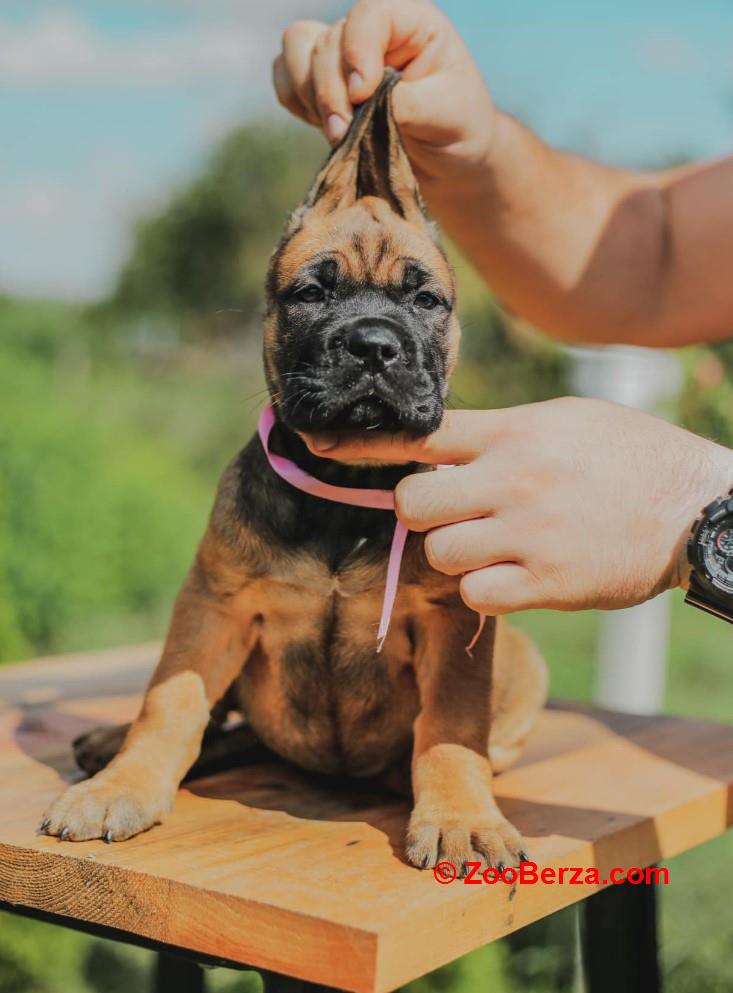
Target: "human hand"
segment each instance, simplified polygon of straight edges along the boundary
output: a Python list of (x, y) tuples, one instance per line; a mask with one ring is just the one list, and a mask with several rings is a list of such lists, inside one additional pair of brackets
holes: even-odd
[(344, 135), (356, 104), (366, 101), (382, 79), (385, 65), (402, 69), (403, 77), (393, 91), (393, 110), (405, 147), (421, 185), (426, 186), (431, 179), (445, 180), (465, 175), (467, 169), (486, 158), (491, 142), (495, 115), (490, 96), (474, 62), (448, 18), (428, 0), (359, 0), (344, 18), (333, 25), (312, 21), (296, 21), (285, 30), (282, 50), (273, 63), (274, 84), (280, 102), (295, 115), (322, 128), (332, 144)]
[(453, 468), (407, 476), (398, 486), (395, 495), (397, 516), (409, 529), (426, 533), (425, 550), (432, 567), (449, 575), (461, 575), (461, 593), (467, 605), (491, 616), (534, 607), (568, 610), (591, 608), (614, 609), (636, 604), (688, 580), (685, 545), (692, 523), (704, 505), (728, 490), (733, 482), (733, 453), (711, 442), (639, 411), (597, 400), (566, 398), (504, 410), (447, 412), (440, 430), (427, 438), (411, 441), (396, 436), (370, 440), (324, 437), (306, 439), (312, 451), (321, 456), (350, 461), (453, 463)]

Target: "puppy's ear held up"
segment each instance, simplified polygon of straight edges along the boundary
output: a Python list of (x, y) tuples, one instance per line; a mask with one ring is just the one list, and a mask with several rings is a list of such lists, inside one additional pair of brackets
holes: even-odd
[(349, 207), (362, 197), (378, 197), (388, 202), (397, 215), (413, 221), (424, 220), (425, 216), (416, 180), (401, 140), (391, 107), (391, 91), (401, 76), (396, 70), (388, 68), (380, 85), (370, 99), (357, 108), (348, 131), (332, 152), (300, 208), (292, 215), (288, 228), (292, 234), (309, 214), (323, 216), (335, 210)]

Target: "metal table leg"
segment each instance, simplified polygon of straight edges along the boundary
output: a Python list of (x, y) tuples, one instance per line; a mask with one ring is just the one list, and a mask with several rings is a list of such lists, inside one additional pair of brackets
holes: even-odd
[(270, 972), (261, 972), (264, 988), (264, 993), (341, 993), (337, 990), (320, 984), (316, 984)]
[(656, 886), (652, 884), (633, 885), (627, 882), (617, 885), (611, 885), (583, 902), (582, 935), (583, 961), (587, 993), (660, 993), (662, 987), (658, 961)]
[(159, 952), (157, 958), (154, 986), (154, 993), (205, 993), (204, 971), (202, 966), (190, 958)]

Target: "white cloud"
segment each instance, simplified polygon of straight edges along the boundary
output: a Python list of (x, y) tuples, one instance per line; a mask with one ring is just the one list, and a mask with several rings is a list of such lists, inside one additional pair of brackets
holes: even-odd
[[(121, 38), (104, 34), (69, 9), (51, 8), (41, 11), (35, 18), (20, 24), (0, 21), (0, 84), (5, 86), (34, 87), (69, 84), (89, 84), (129, 88), (175, 86), (191, 81), (212, 80), (243, 82), (269, 76), (269, 63), (277, 47), (281, 29), (297, 11), (298, 5), (288, 0), (280, 1), (245, 11), (242, 4), (219, 3), (203, 17), (200, 3), (198, 20), (185, 28), (142, 32)], [(317, 10), (322, 4), (311, 5)]]

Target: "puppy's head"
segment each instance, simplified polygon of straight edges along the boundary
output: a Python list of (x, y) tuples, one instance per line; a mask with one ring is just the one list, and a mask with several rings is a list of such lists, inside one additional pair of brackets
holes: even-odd
[(389, 71), (375, 95), (358, 109), (348, 134), (329, 158), (303, 205), (292, 215), (282, 241), (271, 260), (267, 284), (267, 311), (265, 329), (265, 368), (269, 389), (281, 419), (295, 431), (403, 431), (413, 436), (429, 434), (440, 425), (448, 379), (455, 362), (459, 336), (452, 271), (423, 212), (418, 189), (391, 112), (390, 92), (399, 75)]

